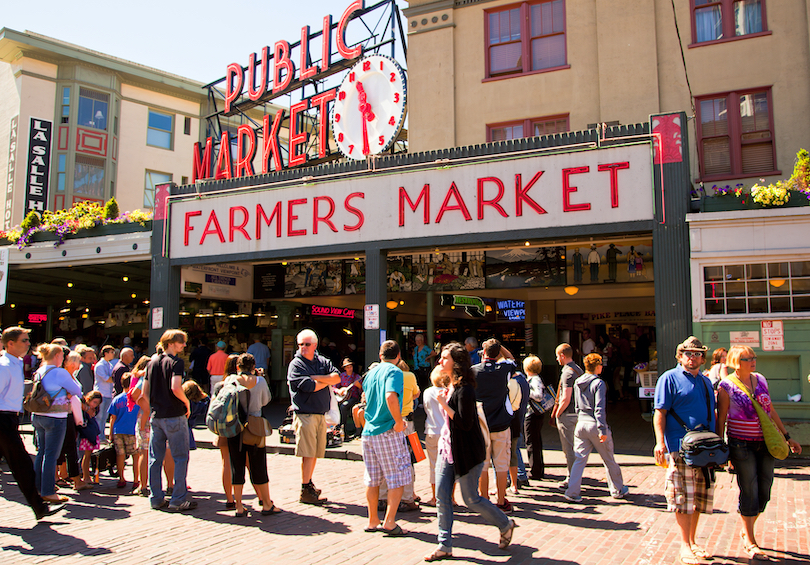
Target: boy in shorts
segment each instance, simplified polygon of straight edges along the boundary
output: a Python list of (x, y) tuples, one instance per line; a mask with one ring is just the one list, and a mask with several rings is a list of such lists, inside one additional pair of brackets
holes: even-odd
[(121, 383), (125, 391), (114, 397), (109, 409), (111, 434), (111, 438), (116, 450), (118, 475), (119, 474), (118, 488), (124, 488), (127, 484), (123, 474), (127, 456), (132, 456), (134, 481), (133, 486), (133, 491), (138, 489), (140, 485), (139, 476), (139, 452), (136, 446), (136, 426), (140, 409), (136, 402), (127, 395), (131, 378), (131, 373), (126, 373), (122, 376)]

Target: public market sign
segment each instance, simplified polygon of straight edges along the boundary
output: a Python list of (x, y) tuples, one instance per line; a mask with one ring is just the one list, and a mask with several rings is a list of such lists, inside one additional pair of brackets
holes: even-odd
[(650, 220), (653, 216), (653, 194), (651, 186), (651, 160), (649, 143), (550, 155), (496, 160), (463, 166), (373, 175), (329, 182), (308, 179), (305, 185), (276, 189), (235, 190), (206, 198), (205, 194), (170, 200), (170, 258), (208, 257), (281, 250), (300, 251), (325, 246), (453, 235), (503, 233), (546, 228)]

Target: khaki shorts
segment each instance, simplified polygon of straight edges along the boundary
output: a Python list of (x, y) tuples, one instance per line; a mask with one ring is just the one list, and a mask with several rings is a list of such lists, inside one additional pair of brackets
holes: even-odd
[(116, 452), (118, 456), (122, 455), (129, 456), (137, 453), (136, 442), (136, 436), (127, 434), (115, 434), (113, 439)]
[(509, 468), (511, 452), (511, 430), (507, 429), (499, 432), (489, 432), (490, 444), (483, 469), (488, 470), (490, 466), (494, 466), (495, 472), (508, 472)]
[(296, 413), (293, 419), (296, 441), (295, 455), (301, 457), (310, 457), (321, 458), (325, 457), (327, 427), (324, 414), (300, 414)]

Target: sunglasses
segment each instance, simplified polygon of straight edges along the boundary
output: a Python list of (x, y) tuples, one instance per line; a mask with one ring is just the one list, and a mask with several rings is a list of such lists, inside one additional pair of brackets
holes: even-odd
[(751, 356), (753, 357), (739, 357), (740, 361), (749, 362), (751, 362), (756, 361), (757, 357), (755, 356)]
[(701, 357), (705, 354), (704, 353), (699, 351), (684, 351), (683, 354), (690, 358)]
[(298, 343), (298, 346), (301, 347), (308, 347), (313, 345), (315, 344), (311, 343), (307, 342), (308, 343)]

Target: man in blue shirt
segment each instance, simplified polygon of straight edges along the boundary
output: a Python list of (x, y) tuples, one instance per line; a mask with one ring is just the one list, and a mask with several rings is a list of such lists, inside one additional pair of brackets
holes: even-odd
[(465, 339), (464, 346), (467, 351), (470, 355), (471, 365), (476, 365), (481, 363), (481, 358), (477, 340), (474, 337), (470, 336)]
[(700, 563), (702, 559), (711, 559), (711, 555), (696, 543), (696, 533), (700, 513), (712, 514), (714, 485), (704, 477), (703, 469), (686, 466), (679, 454), (681, 440), (687, 432), (672, 415), (674, 411), (691, 431), (701, 425), (711, 432), (715, 430), (715, 400), (711, 384), (699, 369), (705, 360), (706, 347), (695, 337), (691, 336), (678, 346), (676, 355), (679, 365), (661, 375), (657, 381), (654, 402), (654, 427), (656, 439), (654, 453), (657, 465), (668, 466), (666, 481), (666, 497), (669, 512), (674, 510), (681, 537), (680, 559), (684, 563)]
[(19, 420), (19, 413), (23, 411), (24, 378), (22, 357), (27, 353), (30, 346), (29, 331), (20, 327), (9, 327), (2, 332), (2, 340), (5, 351), (0, 357), (0, 453), (5, 459), (15, 479), (27, 502), (34, 512), (37, 520), (54, 514), (64, 509), (65, 504), (53, 504), (49, 506), (36, 489), (34, 464), (25, 448), (18, 430)]
[[(366, 531), (380, 530), (390, 536), (401, 536), (404, 532), (396, 523), (396, 513), (406, 485), (413, 480), (412, 469), (403, 431), (406, 425), (401, 415), (404, 389), (403, 372), (396, 365), (401, 359), (400, 345), (389, 339), (382, 344), (379, 354), (381, 362), (364, 377), (363, 387), (366, 397), (365, 424), (362, 434), (363, 457), (365, 465), (364, 482), (367, 488), (367, 497), (369, 512), (369, 524)], [(388, 486), (387, 507), (384, 522), (380, 525), (377, 504), (380, 486), (384, 476)]]
[(254, 356), (256, 369), (261, 369), (266, 376), (268, 370), (270, 358), (270, 351), (267, 345), (261, 341), (261, 337), (257, 335), (253, 337), (254, 343), (248, 347), (247, 352)]

